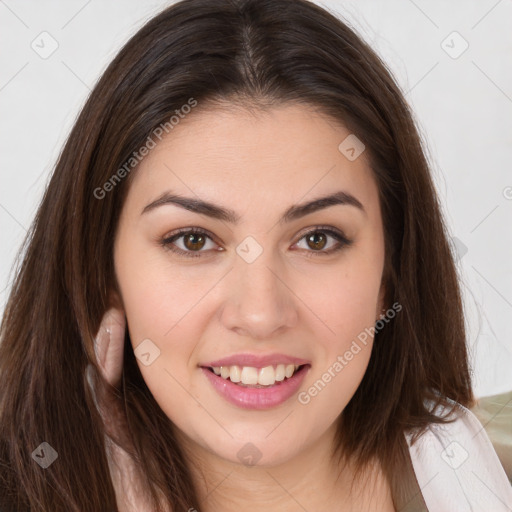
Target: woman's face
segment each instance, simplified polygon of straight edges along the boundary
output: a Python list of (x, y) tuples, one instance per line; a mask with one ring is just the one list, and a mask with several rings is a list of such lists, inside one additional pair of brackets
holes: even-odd
[[(239, 109), (194, 111), (171, 130), (141, 162), (124, 203), (115, 242), (115, 269), (130, 336), (142, 376), (157, 402), (188, 442), (234, 463), (273, 465), (287, 461), (318, 442), (328, 432), (359, 386), (368, 365), (373, 341), (371, 331), (383, 307), (381, 283), (384, 261), (383, 229), (377, 190), (364, 150), (358, 157), (359, 147), (344, 127), (304, 106), (288, 105), (255, 115)], [(289, 364), (307, 364), (289, 379), (283, 372)], [(205, 368), (229, 357), (220, 376)], [(268, 383), (264, 389), (232, 382), (241, 379), (248, 383)], [(315, 200), (338, 193), (338, 197), (322, 203)], [(171, 202), (171, 195), (180, 198), (187, 207)], [(200, 234), (177, 233), (195, 228)]]

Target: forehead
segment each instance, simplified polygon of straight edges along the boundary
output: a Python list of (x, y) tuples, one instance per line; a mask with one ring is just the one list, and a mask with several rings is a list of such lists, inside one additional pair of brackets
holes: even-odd
[(338, 147), (351, 133), (343, 124), (307, 106), (292, 104), (259, 111), (245, 109), (237, 107), (196, 109), (179, 121), (156, 145), (143, 159), (133, 176), (129, 194), (130, 203), (148, 202), (167, 190), (228, 205), (259, 202), (260, 207), (272, 208), (304, 199), (311, 198), (344, 188), (369, 206), (377, 200), (377, 188), (365, 152), (351, 162)]

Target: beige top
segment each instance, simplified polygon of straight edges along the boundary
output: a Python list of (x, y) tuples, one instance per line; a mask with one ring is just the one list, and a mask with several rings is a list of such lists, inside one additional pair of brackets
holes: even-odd
[[(501, 512), (512, 511), (512, 493), (511, 476), (504, 471), (506, 467), (510, 472), (512, 455), (512, 432), (511, 411), (505, 406), (512, 403), (512, 393), (480, 400), (473, 409), (474, 413), (457, 403), (457, 419), (452, 423), (443, 425), (432, 424), (424, 434), (411, 447), (409, 434), (405, 436), (409, 447), (411, 465), (407, 474), (408, 494), (397, 503), (399, 512), (477, 512)], [(496, 445), (497, 451), (491, 441), (490, 436)], [(485, 421), (480, 422), (478, 417)]]

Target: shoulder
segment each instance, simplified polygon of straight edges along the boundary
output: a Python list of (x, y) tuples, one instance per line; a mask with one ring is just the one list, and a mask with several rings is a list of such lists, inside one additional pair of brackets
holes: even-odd
[[(447, 399), (454, 411), (447, 417), (453, 422), (442, 424), (430, 424), (427, 430), (411, 445), (411, 434), (406, 434), (414, 470), (420, 487), (429, 510), (445, 510), (462, 511), (479, 510), (508, 511), (512, 505), (512, 487), (507, 477), (484, 427), (473, 413), (462, 405)], [(428, 408), (438, 416), (446, 416), (450, 411), (447, 406), (439, 405), (434, 409), (431, 402), (427, 402)]]

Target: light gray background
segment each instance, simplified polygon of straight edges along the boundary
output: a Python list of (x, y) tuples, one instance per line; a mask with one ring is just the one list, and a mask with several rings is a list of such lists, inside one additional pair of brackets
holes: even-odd
[[(399, 0), (380, 2), (376, 0), (317, 2), (345, 18), (376, 50), (388, 64), (416, 114), (457, 253), (464, 290), (477, 397), (512, 390), (512, 276), (511, 265), (512, 221), (512, 59), (512, 0), (451, 1)], [(0, 0), (0, 131), (0, 312), (4, 307), (10, 288), (14, 258), (24, 235), (33, 218), (58, 154), (79, 110), (99, 76), (124, 42), (151, 17), (171, 2), (167, 1), (101, 0)], [(44, 60), (30, 45), (39, 47), (39, 52), (50, 49), (52, 37), (59, 47)], [(465, 44), (470, 46), (458, 56)], [(40, 36), (46, 30), (51, 36)]]

